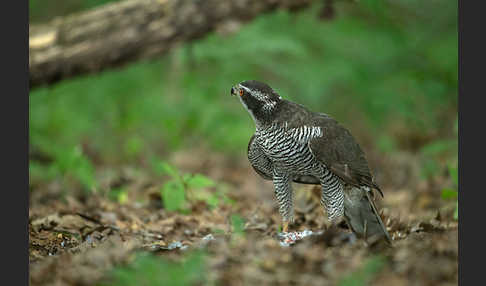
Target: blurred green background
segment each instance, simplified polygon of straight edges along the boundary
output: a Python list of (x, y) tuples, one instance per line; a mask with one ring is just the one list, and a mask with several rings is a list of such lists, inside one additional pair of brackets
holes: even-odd
[[(184, 45), (157, 59), (133, 63), (120, 68), (67, 80), (51, 86), (31, 89), (29, 99), (30, 185), (69, 176), (86, 190), (96, 186), (95, 171), (98, 166), (126, 164), (143, 165), (155, 156), (163, 157), (178, 149), (200, 146), (232, 156), (245, 156), (247, 144), (255, 126), (239, 102), (228, 95), (231, 86), (243, 80), (257, 79), (268, 83), (284, 97), (308, 106), (313, 110), (328, 113), (349, 128), (367, 150), (372, 149), (383, 155), (400, 150), (423, 154), (423, 176), (432, 176), (446, 165), (457, 162), (457, 105), (458, 65), (457, 1), (367, 0), (363, 1), (335, 1), (335, 17), (321, 21), (318, 16), (322, 3), (318, 2), (308, 9), (294, 13), (282, 11), (261, 16), (230, 35), (213, 33), (199, 41)], [(30, 0), (30, 20), (33, 24), (109, 2), (89, 0)]]

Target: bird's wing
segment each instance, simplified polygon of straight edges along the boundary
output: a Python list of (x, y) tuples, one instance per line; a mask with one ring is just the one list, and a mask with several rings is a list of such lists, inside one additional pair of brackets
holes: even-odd
[(322, 132), (322, 136), (313, 138), (309, 142), (309, 147), (314, 156), (321, 162), (326, 165), (329, 170), (348, 184), (358, 187), (365, 186), (376, 189), (383, 195), (378, 185), (374, 183), (364, 153), (349, 131), (342, 126), (335, 120), (324, 114), (319, 114), (313, 118), (312, 122), (313, 126), (319, 126)]
[[(263, 178), (267, 180), (273, 180), (273, 165), (271, 161), (264, 153), (260, 148), (254, 139), (254, 134), (250, 139), (248, 146), (247, 153), (250, 163), (255, 171)], [(313, 176), (297, 175), (292, 178), (293, 182), (303, 184), (320, 184), (319, 180)]]

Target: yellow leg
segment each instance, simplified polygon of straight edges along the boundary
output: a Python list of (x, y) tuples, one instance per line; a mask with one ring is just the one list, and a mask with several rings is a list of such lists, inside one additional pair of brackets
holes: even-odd
[(289, 221), (288, 223), (288, 221), (284, 221), (283, 224), (283, 232), (288, 232)]

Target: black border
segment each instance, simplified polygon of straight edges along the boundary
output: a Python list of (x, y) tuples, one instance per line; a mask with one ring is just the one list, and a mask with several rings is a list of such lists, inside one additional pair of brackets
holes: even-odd
[[(484, 10), (479, 4), (483, 1), (476, 1), (458, 0), (459, 63), (458, 96), (459, 118), (459, 245), (458, 269), (459, 273), (459, 285), (481, 285), (484, 275), (484, 251), (485, 238), (483, 237), (486, 202), (482, 197), (486, 191), (484, 185), (484, 178), (486, 178), (486, 169), (483, 162), (486, 158), (483, 151), (486, 143), (484, 139), (485, 124), (483, 118), (486, 106), (480, 102), (475, 103), (473, 99), (481, 99), (484, 95), (485, 69), (484, 52), (486, 48), (484, 37)], [(470, 41), (465, 41), (466, 37)]]
[(6, 252), (1, 253), (4, 263), (2, 269), (2, 284), (9, 285), (29, 285), (29, 260), (28, 248), (29, 244), (28, 231), (29, 204), (28, 175), (28, 120), (29, 116), (28, 101), (29, 86), (28, 79), (28, 63), (29, 59), (28, 42), (29, 27), (28, 23), (28, 1), (10, 1), (1, 9), (0, 28), (2, 37), (1, 52), (1, 80), (2, 86), (1, 90), (2, 96), (0, 118), (2, 134), (0, 141), (2, 145), (0, 149), (3, 168), (0, 200), (4, 207), (0, 208), (0, 219), (2, 223), (2, 245)]

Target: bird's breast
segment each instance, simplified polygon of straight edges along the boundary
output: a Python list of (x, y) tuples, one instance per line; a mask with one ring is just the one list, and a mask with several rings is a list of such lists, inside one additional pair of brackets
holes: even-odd
[(297, 128), (288, 129), (284, 124), (283, 126), (273, 126), (265, 130), (257, 131), (256, 138), (258, 143), (265, 154), (273, 163), (274, 167), (288, 172), (300, 174), (312, 174), (318, 163), (311, 152), (308, 145), (309, 140), (321, 134), (320, 129), (321, 128), (315, 127), (304, 126)]

